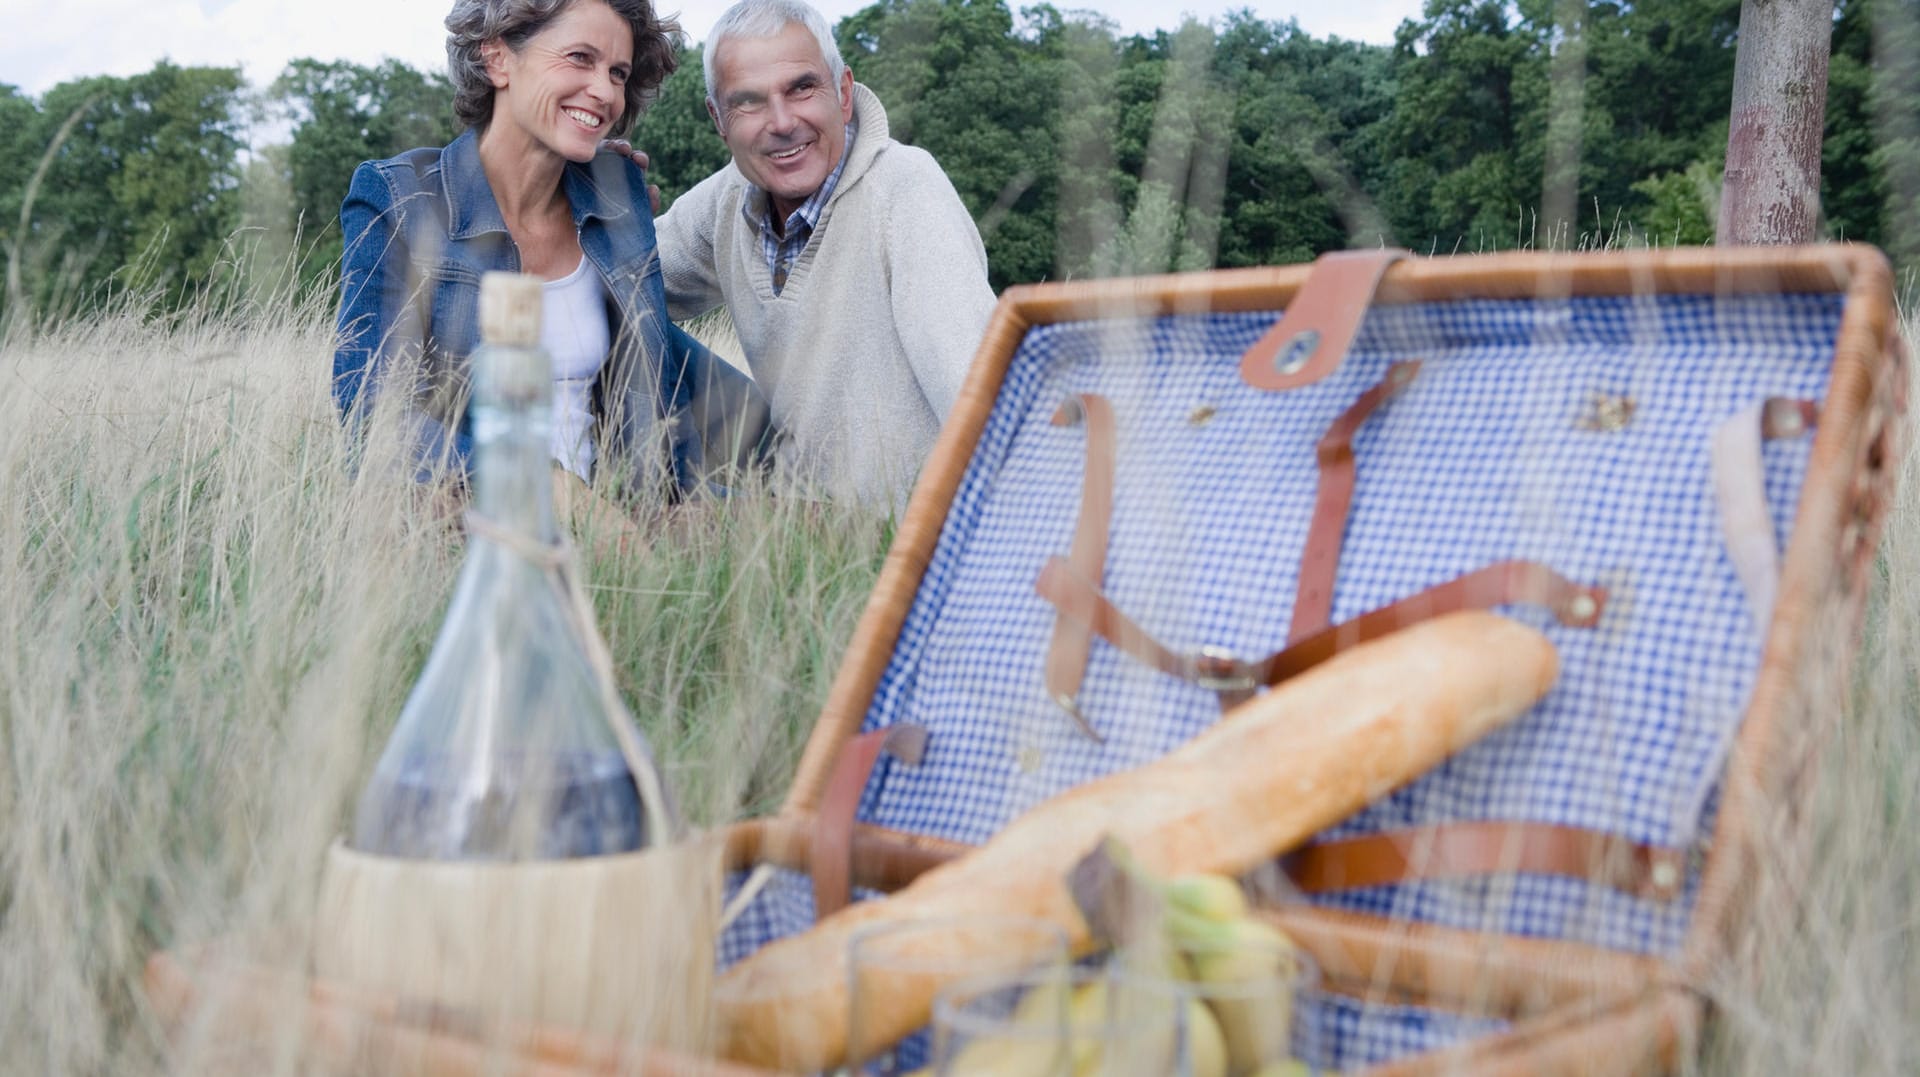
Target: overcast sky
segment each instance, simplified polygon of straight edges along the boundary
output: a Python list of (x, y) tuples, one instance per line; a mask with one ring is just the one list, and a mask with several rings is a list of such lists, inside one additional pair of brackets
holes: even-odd
[[(304, 57), (372, 64), (389, 55), (421, 69), (439, 69), (444, 63), (443, 19), (451, 0), (0, 0), (0, 80), (36, 96), (64, 80), (95, 74), (126, 76), (146, 71), (163, 56), (182, 66), (242, 66), (246, 78), (258, 87), (270, 82), (290, 59)], [(1185, 13), (1207, 20), (1244, 6), (1269, 19), (1295, 18), (1308, 33), (1379, 43), (1389, 42), (1400, 20), (1418, 15), (1422, 0), (1110, 0), (1100, 3), (1055, 0), (1060, 9), (1097, 8), (1116, 21), (1124, 34), (1174, 27)], [(679, 5), (680, 18), (691, 39), (700, 42), (728, 3), (687, 0)], [(832, 22), (863, 8), (872, 0), (814, 0)], [(674, 10), (675, 0), (664, 0), (662, 10)]]

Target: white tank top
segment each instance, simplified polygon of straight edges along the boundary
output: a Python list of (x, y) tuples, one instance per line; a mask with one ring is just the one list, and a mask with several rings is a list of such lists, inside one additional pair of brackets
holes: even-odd
[(554, 374), (553, 419), (550, 447), (553, 457), (561, 466), (588, 481), (594, 460), (594, 416), (591, 410), (592, 388), (605, 363), (610, 346), (604, 286), (588, 259), (583, 256), (575, 270), (564, 278), (543, 283), (543, 316), (541, 340), (552, 361)]

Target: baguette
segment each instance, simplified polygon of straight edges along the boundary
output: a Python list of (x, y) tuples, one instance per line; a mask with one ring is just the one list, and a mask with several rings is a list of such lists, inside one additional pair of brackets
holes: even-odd
[[(855, 930), (870, 924), (936, 917), (995, 913), (1040, 916), (1064, 927), (1077, 953), (1092, 948), (1091, 932), (1065, 885), (1066, 870), (1108, 833), (1123, 841), (1146, 870), (1164, 877), (1192, 872), (1239, 874), (1276, 856), (1434, 766), (1455, 751), (1525, 712), (1549, 690), (1558, 672), (1558, 654), (1540, 632), (1491, 613), (1471, 611), (1447, 615), (1358, 646), (1258, 697), (1159, 761), (1077, 786), (1023, 813), (981, 848), (927, 873), (891, 898), (849, 906), (803, 933), (768, 945), (720, 977), (715, 996), (723, 1056), (752, 1065), (802, 1071), (824, 1070), (842, 1062), (848, 1025), (847, 945)], [(933, 990), (898, 992), (862, 1019), (879, 1041), (907, 1034), (928, 1021)], [(963, 931), (934, 941), (946, 953), (966, 953), (971, 944)]]

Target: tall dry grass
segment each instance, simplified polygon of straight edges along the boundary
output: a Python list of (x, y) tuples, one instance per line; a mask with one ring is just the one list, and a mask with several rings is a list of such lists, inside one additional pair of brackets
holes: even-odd
[[(0, 709), (0, 1073), (129, 1074), (207, 1071), (222, 1045), (188, 1038), (194, 1054), (173, 1054), (139, 987), (144, 960), (157, 948), (214, 938), (243, 939), (257, 957), (298, 965), (322, 861), (430, 643), (461, 555), (458, 539), (398, 484), (350, 472), (326, 391), (331, 324), (322, 307), (211, 299), (198, 313), (156, 319), (137, 306), (52, 327), (12, 327), (0, 353)], [(1712, 1074), (1908, 1073), (1920, 1055), (1920, 911), (1920, 724), (1914, 717), (1920, 636), (1919, 457), (1910, 456), (1855, 683), (1815, 687), (1837, 718), (1810, 813), (1818, 840), (1810, 861), (1782, 860), (1768, 891), (1781, 899), (1742, 961), (1701, 987), (1718, 1012), (1699, 1067)], [(756, 499), (657, 532), (660, 542), (591, 564), (592, 591), (628, 697), (693, 817), (711, 823), (773, 807), (876, 572), (887, 524), (853, 512)], [(300, 1069), (291, 1015), (281, 1070)]]
[[(1801, 686), (1826, 739), (1803, 812), (1805, 828), (1782, 836), (1779, 854), (1766, 864), (1752, 895), (1755, 919), (1729, 962), (1701, 990), (1715, 1008), (1700, 1066), (1705, 1073), (1749, 1075), (1792, 1073), (1909, 1074), (1920, 1070), (1920, 443), (1920, 425), (1909, 415), (1899, 489), (1881, 545), (1875, 583), (1850, 682)], [(1835, 652), (1852, 645), (1851, 634), (1843, 631), (1814, 643)], [(1920, 321), (1908, 313), (1904, 334), (1909, 344), (1920, 339)]]
[[(139, 988), (144, 961), (157, 948), (216, 938), (243, 939), (256, 957), (299, 964), (321, 865), (431, 643), (461, 558), (460, 539), (403, 487), (368, 470), (353, 478), (326, 388), (331, 356), (329, 309), (226, 298), (183, 316), (157, 319), (138, 306), (51, 327), (13, 327), (0, 349), (7, 386), (0, 398), (0, 1073), (137, 1074), (169, 1071), (166, 1041)], [(676, 537), (595, 561), (588, 576), (626, 696), (660, 753), (687, 813), (700, 821), (725, 820), (774, 807), (885, 549), (886, 521), (841, 510), (756, 499), (673, 531)], [(202, 1072), (207, 1059), (184, 1058), (177, 1072)]]

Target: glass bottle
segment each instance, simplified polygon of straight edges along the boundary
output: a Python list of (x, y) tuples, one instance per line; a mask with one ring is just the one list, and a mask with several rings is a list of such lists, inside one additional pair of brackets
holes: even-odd
[(358, 805), (350, 844), (363, 853), (430, 860), (513, 860), (566, 858), (631, 852), (670, 839), (673, 820), (651, 755), (614, 689), (584, 592), (568, 582), (573, 566), (561, 553), (553, 509), (550, 449), (552, 370), (538, 339), (543, 288), (536, 278), (491, 272), (483, 279), (479, 304), (483, 342), (474, 354), (472, 497), (467, 555), (440, 633)]

